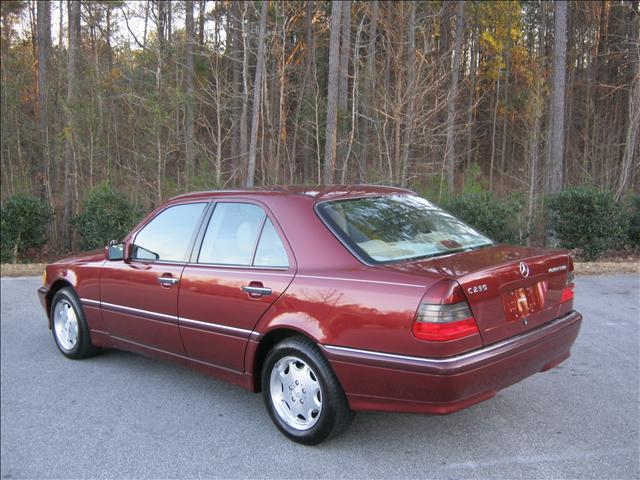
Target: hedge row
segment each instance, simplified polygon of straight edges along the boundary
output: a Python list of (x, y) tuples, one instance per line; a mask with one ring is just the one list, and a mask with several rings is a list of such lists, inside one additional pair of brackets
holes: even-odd
[[(103, 186), (92, 191), (83, 204), (82, 213), (73, 218), (71, 224), (79, 240), (79, 247), (84, 250), (94, 249), (104, 247), (111, 239), (122, 239), (140, 219), (143, 213), (140, 207), (128, 201), (125, 195)], [(53, 217), (53, 211), (38, 198), (20, 194), (8, 198), (0, 210), (2, 228), (0, 256), (2, 262), (15, 262), (28, 259), (30, 251), (42, 247), (47, 241), (47, 228)]]
[[(607, 251), (619, 251), (629, 247), (636, 248), (640, 247), (640, 195), (634, 194), (623, 200), (617, 201), (611, 192), (603, 192), (591, 187), (570, 187), (557, 194), (545, 198), (545, 223), (548, 237), (554, 239), (559, 248), (574, 250), (579, 258), (587, 260), (594, 260)], [(497, 241), (509, 243), (517, 243), (526, 240), (527, 233), (522, 222), (526, 218), (525, 203), (518, 197), (500, 199), (487, 191), (464, 194), (456, 197), (442, 204), (444, 208)]]
[[(590, 187), (572, 187), (545, 199), (546, 224), (549, 236), (554, 238), (560, 248), (575, 250), (579, 257), (590, 260), (598, 257), (607, 251), (619, 251), (627, 246), (640, 247), (640, 195), (635, 194), (621, 201), (616, 201), (610, 192), (602, 192)], [(504, 243), (522, 243), (527, 237), (526, 227), (522, 220), (526, 218), (525, 203), (520, 197), (498, 198), (488, 191), (475, 190), (452, 198), (444, 203), (442, 207), (495, 240)], [(72, 225), (76, 232), (82, 249), (102, 248), (110, 239), (122, 239), (141, 217), (143, 213), (140, 207), (128, 201), (124, 195), (107, 187), (100, 187), (90, 193), (83, 205), (82, 212), (72, 220)], [(1, 207), (1, 258), (3, 262), (27, 259), (30, 249), (39, 248), (47, 242), (47, 226), (53, 217), (51, 209), (37, 198), (18, 194), (8, 198)]]

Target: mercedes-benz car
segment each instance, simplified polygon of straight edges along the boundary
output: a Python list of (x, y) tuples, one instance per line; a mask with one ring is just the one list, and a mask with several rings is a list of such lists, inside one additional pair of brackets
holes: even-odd
[(152, 212), (120, 242), (112, 241), (105, 249), (67, 258), (47, 266), (40, 295), (57, 348), (70, 359), (88, 358), (104, 348), (129, 350), (196, 369), (261, 394), (272, 421), (287, 437), (303, 444), (316, 444), (340, 432), (349, 424), (356, 410), (448, 414), (491, 398), (499, 390), (567, 360), (583, 319), (574, 309), (573, 261), (566, 252), (499, 244), (413, 192), (397, 188), (373, 186), (302, 186), (292, 187), (190, 193), (173, 198)]

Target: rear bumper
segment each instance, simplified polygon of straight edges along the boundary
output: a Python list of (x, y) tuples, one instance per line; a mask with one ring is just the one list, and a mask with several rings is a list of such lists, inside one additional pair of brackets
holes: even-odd
[(415, 357), (326, 345), (322, 348), (346, 392), (351, 408), (358, 410), (408, 412), (415, 413), (446, 414), (457, 411), (494, 396), (497, 391), (522, 380), (538, 372), (548, 370), (568, 358), (581, 324), (582, 316), (575, 310), (534, 330), (487, 347), (460, 355), (442, 359)]

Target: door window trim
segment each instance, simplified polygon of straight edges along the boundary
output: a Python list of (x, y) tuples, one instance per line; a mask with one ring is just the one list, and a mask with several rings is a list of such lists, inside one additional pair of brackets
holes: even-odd
[[(266, 205), (251, 199), (239, 198), (225, 198), (211, 200), (212, 205), (206, 215), (202, 222), (194, 245), (187, 264), (197, 266), (236, 269), (265, 270), (288, 271), (295, 271), (297, 268), (293, 251), (280, 226), (276, 221), (272, 213)], [(226, 264), (202, 262), (197, 262), (203, 245), (204, 237), (208, 228), (218, 203), (238, 203), (254, 205), (262, 209), (265, 216), (262, 221), (253, 249), (250, 265)], [(285, 267), (281, 266), (254, 266), (253, 264), (259, 243), (267, 220), (271, 221), (287, 255), (289, 266)]]

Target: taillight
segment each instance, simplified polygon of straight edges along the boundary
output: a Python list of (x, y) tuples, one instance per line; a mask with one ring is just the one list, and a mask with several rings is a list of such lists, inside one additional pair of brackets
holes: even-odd
[(418, 339), (432, 341), (446, 341), (464, 337), (478, 333), (478, 327), (461, 288), (456, 282), (449, 280), (444, 280), (435, 284), (424, 296), (418, 309), (412, 330), (414, 336)]
[(564, 286), (561, 297), (561, 304), (568, 301), (573, 300), (574, 296), (574, 286), (573, 282), (574, 276), (573, 270), (567, 273), (567, 278)]

